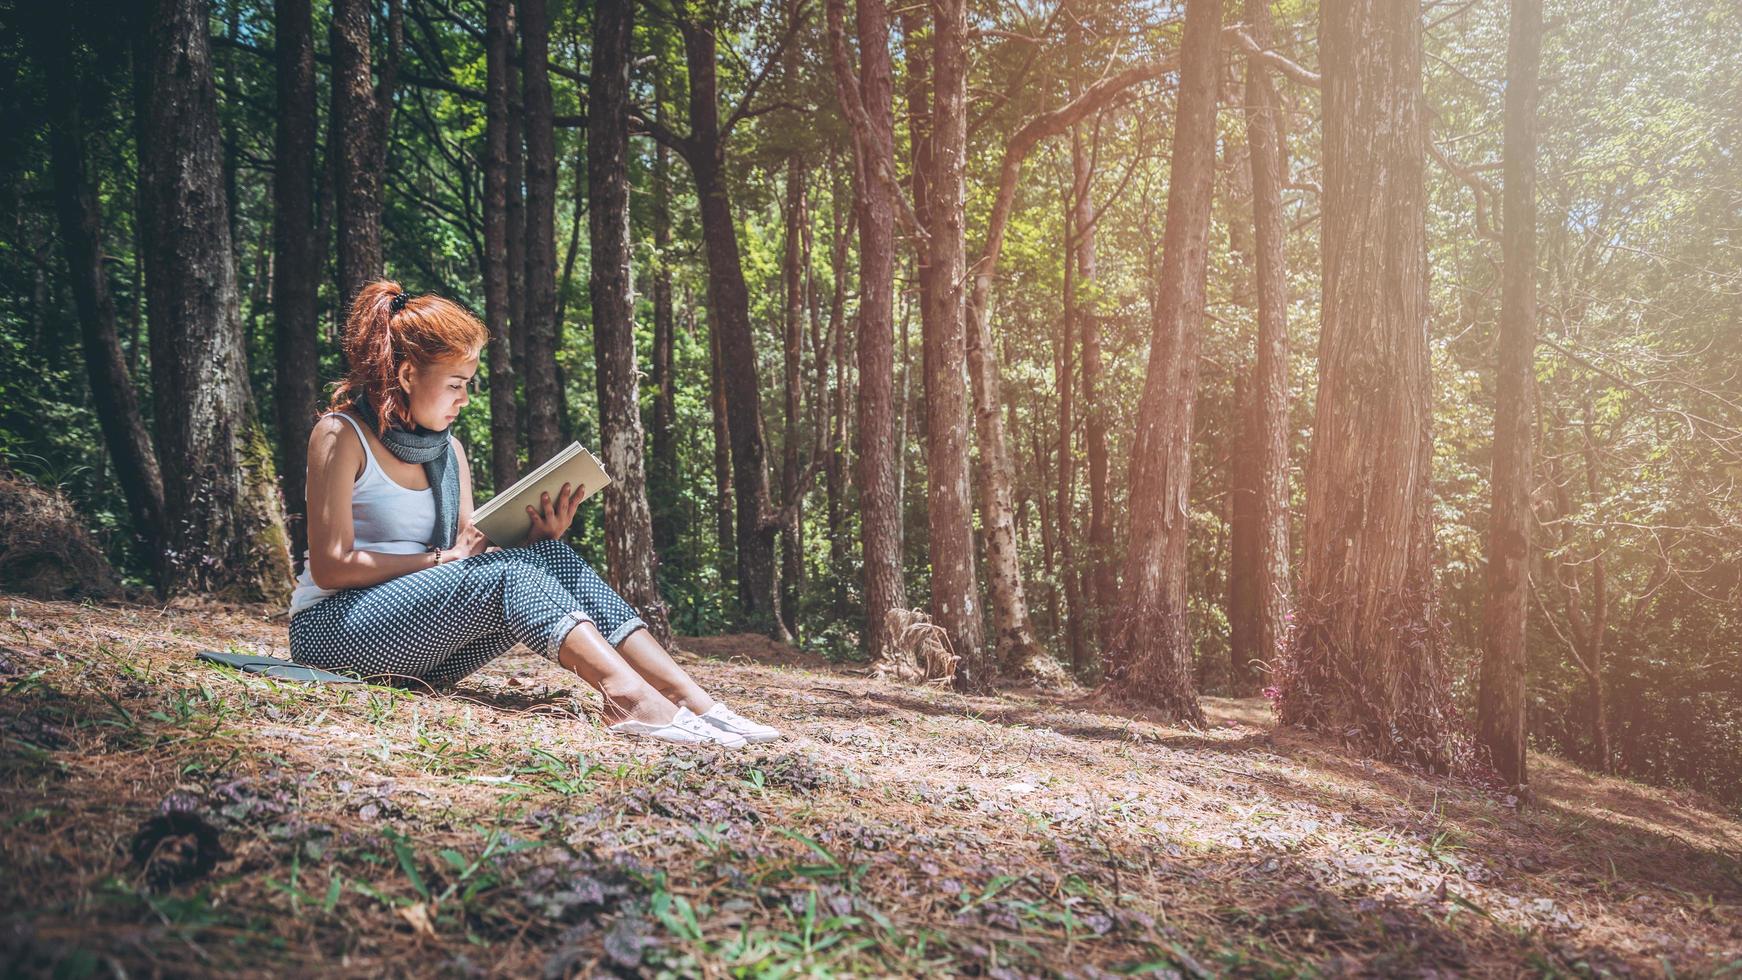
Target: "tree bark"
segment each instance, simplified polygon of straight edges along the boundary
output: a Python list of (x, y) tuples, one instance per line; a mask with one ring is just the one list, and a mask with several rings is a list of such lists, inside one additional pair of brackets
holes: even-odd
[[(1095, 162), (1085, 139), (1083, 121), (1071, 126), (1070, 151), (1074, 242), (1065, 261), (1074, 263), (1074, 292), (1087, 295), (1068, 306), (1076, 322), (1071, 332), (1081, 340), (1081, 394), (1089, 488), (1088, 570), (1084, 599), (1092, 634), (1103, 650), (1111, 644), (1112, 609), (1116, 593), (1111, 524), (1107, 424), (1099, 392), (1102, 373), (1101, 326), (1094, 289), (1096, 277), (1095, 212), (1091, 193)], [(1080, 97), (1083, 62), (1082, 9), (1074, 7), (1066, 13), (1066, 42), (1069, 64), (1068, 91), (1073, 101)]]
[(740, 609), (749, 625), (783, 641), (790, 639), (777, 609), (779, 567), (774, 558), (774, 540), (778, 525), (770, 500), (766, 443), (761, 414), (760, 387), (748, 298), (726, 176), (725, 137), (719, 118), (715, 26), (686, 7), (679, 18), (689, 76), (690, 133), (683, 150), (695, 179), (708, 272), (707, 284), (712, 326), (720, 342), (720, 371), (728, 417), (736, 515), (735, 541)]
[[(652, 465), (648, 474), (653, 510), (656, 553), (663, 558), (677, 545), (678, 523), (673, 508), (680, 495), (680, 469), (675, 428), (675, 320), (672, 295), (671, 255), (667, 255), (672, 245), (670, 150), (664, 143), (655, 142), (651, 179), (652, 183), (653, 283), (654, 342), (652, 376), (655, 387), (652, 437)], [(655, 67), (655, 120), (664, 125), (667, 90), (663, 63)]]
[[(507, 0), (508, 32), (506, 82), (508, 104), (506, 134), (507, 172), (505, 195), (505, 219), (508, 316), (514, 380), (517, 387), (523, 387), (526, 374), (526, 221), (524, 192), (525, 174), (525, 109), (519, 39), (519, 14), (516, 0)], [(518, 435), (524, 436), (527, 419), (523, 391), (516, 391)], [(517, 437), (517, 448), (525, 441)]]
[(56, 36), (43, 39), (54, 190), (64, 255), (69, 268), (88, 379), (105, 444), (113, 460), (135, 530), (144, 547), (154, 575), (161, 585), (164, 577), (165, 492), (159, 464), (120, 343), (114, 300), (103, 264), (101, 213), (95, 188), (90, 180), (82, 147), (85, 136), (79, 106), (79, 85), (73, 68), (77, 62), (71, 23), (58, 17), (49, 29)]
[(525, 106), (526, 178), (525, 390), (530, 464), (538, 466), (561, 449), (560, 401), (564, 393), (559, 389), (557, 360), (562, 326), (556, 320), (555, 188), (557, 180), (552, 97), (548, 71), (549, 25), (546, 0), (518, 0), (524, 57), (523, 73)]
[(519, 423), (516, 396), (516, 353), (511, 325), (510, 268), (508, 205), (510, 174), (509, 146), (511, 107), (510, 93), (514, 30), (510, 0), (489, 0), (486, 17), (486, 153), (484, 163), (483, 248), (482, 265), (486, 320), (489, 331), (489, 397), (491, 416), (491, 465), (493, 482), (498, 491), (509, 488), (519, 477)]
[[(788, 157), (785, 177), (784, 236), (782, 264), (783, 292), (783, 437), (781, 479), (783, 508), (794, 508), (802, 505), (800, 446), (800, 424), (802, 376), (802, 346), (804, 310), (801, 235), (807, 220), (803, 168), (796, 154)], [(787, 630), (797, 637), (799, 593), (802, 581), (802, 510), (798, 510), (781, 535), (782, 589), (780, 599), (781, 615)]]
[(248, 378), (223, 179), (216, 92), (212, 75), (207, 4), (199, 0), (162, 0), (153, 11), (146, 48), (150, 56), (140, 130), (140, 195), (145, 244), (158, 452), (166, 468), (177, 475), (165, 483), (165, 593), (211, 593), (246, 601), (283, 601), (290, 587), (290, 559), (270, 447), (257, 420)]
[(1535, 177), (1538, 88), (1542, 25), (1541, 0), (1512, 0), (1503, 129), (1502, 301), (1492, 473), (1483, 657), (1479, 677), (1477, 736), (1498, 774), (1510, 786), (1526, 785), (1525, 643), (1527, 619), (1531, 513), (1530, 500), (1535, 414), (1532, 387), (1536, 329), (1536, 232)]
[(1155, 707), (1176, 720), (1201, 724), (1188, 613), (1187, 570), (1193, 427), (1206, 296), (1207, 250), (1216, 136), (1215, 129), (1221, 12), (1219, 0), (1187, 0), (1167, 204), (1167, 221), (1145, 387), (1140, 404), (1131, 468), (1131, 542), (1124, 570), (1114, 642), (1107, 652), (1106, 688), (1120, 698)]
[[(1255, 56), (1247, 56), (1245, 110), (1249, 169), (1251, 174), (1257, 342), (1253, 374), (1247, 390), (1251, 402), (1240, 409), (1245, 433), (1237, 445), (1248, 474), (1249, 499), (1234, 502), (1250, 511), (1249, 520), (1235, 520), (1233, 548), (1239, 578), (1234, 588), (1243, 594), (1232, 654), (1239, 693), (1249, 694), (1256, 685), (1255, 662), (1268, 663), (1278, 657), (1286, 640), (1290, 600), (1289, 486), (1289, 344), (1287, 318), (1286, 220), (1282, 210), (1281, 191), (1287, 170), (1280, 103), (1267, 67)], [(1250, 36), (1263, 48), (1270, 48), (1273, 35), (1268, 0), (1246, 0), (1245, 11)]]
[(1076, 428), (1075, 405), (1075, 300), (1076, 263), (1070, 259), (1069, 243), (1074, 229), (1074, 214), (1067, 201), (1063, 232), (1066, 259), (1063, 272), (1061, 330), (1054, 354), (1055, 385), (1059, 394), (1057, 445), (1058, 465), (1054, 511), (1056, 532), (1053, 538), (1058, 550), (1058, 575), (1064, 587), (1066, 644), (1073, 671), (1080, 671), (1086, 666), (1088, 658), (1085, 625), (1086, 614), (1077, 571), (1075, 501), (1076, 463), (1074, 445)]
[[(826, 509), (829, 546), (829, 566), (838, 615), (845, 597), (846, 542), (842, 533), (842, 514), (845, 492), (845, 305), (848, 276), (847, 264), (849, 243), (856, 222), (844, 217), (843, 201), (850, 192), (848, 182), (841, 180), (838, 156), (831, 150), (831, 221), (830, 254), (831, 292), (829, 307), (826, 350), (818, 369), (830, 391), (825, 421), (827, 436), (825, 477)], [(832, 373), (832, 383), (824, 373)]]
[(306, 504), (307, 434), (319, 409), (319, 328), (318, 289), (322, 266), (321, 246), (314, 234), (314, 186), (317, 120), (311, 3), (307, 0), (281, 0), (275, 6), (277, 116), (275, 132), (274, 213), (275, 264), (272, 285), (276, 340), (275, 403), (280, 446), (281, 474), (294, 565), (307, 549)]
[(922, 300), (922, 347), (926, 389), (928, 521), (934, 621), (945, 630), (959, 659), (954, 682), (959, 691), (990, 690), (996, 668), (985, 648), (977, 582), (969, 475), (969, 407), (964, 375), (966, 364), (963, 287), (965, 275), (964, 181), (966, 158), (967, 0), (933, 0), (932, 6), (930, 155), (932, 166), (925, 209), (920, 214), (926, 233), (921, 279), (931, 287)]
[(714, 317), (709, 316), (710, 384), (709, 398), (713, 432), (714, 504), (719, 575), (722, 590), (730, 589), (737, 580), (737, 554), (733, 497), (730, 423), (722, 372), (722, 359), (720, 338)]
[(634, 0), (600, 0), (595, 7), (593, 65), (589, 81), (587, 149), (588, 219), (591, 264), (590, 288), (604, 461), (613, 479), (604, 494), (605, 539), (611, 584), (640, 614), (661, 644), (671, 643), (669, 615), (656, 585), (652, 519), (647, 499), (636, 357), (630, 231), (629, 150), (629, 86)]
[(875, 661), (884, 655), (891, 639), (885, 632), (889, 611), (908, 605), (903, 568), (898, 434), (895, 427), (894, 354), (895, 186), (874, 176), (878, 169), (893, 170), (894, 153), (893, 100), (889, 13), (885, 0), (857, 0), (855, 26), (861, 53), (856, 78), (845, 49), (843, 0), (828, 0), (827, 14), (837, 94), (849, 119), (862, 117), (864, 124), (851, 126), (855, 165), (853, 189), (859, 236), (859, 309), (855, 345), (857, 377), (854, 472), (859, 494), (868, 655)]
[(1420, 11), (1415, 7), (1361, 0), (1338, 0), (1321, 8), (1324, 125), (1323, 294), (1316, 417), (1307, 476), (1307, 508), (1297, 626), (1280, 705), (1283, 722), (1348, 734), (1380, 758), (1408, 760), (1441, 771), (1451, 766), (1449, 695), (1434, 634), (1431, 399), (1429, 367)]
[(384, 199), (382, 181), (385, 165), (400, 27), (399, 0), (389, 2), (389, 51), (383, 62), (379, 86), (372, 75), (370, 3), (365, 0), (334, 0), (330, 36), (333, 58), (333, 100), (328, 152), (335, 156), (336, 188), (337, 258), (341, 321), (362, 285), (383, 275), (382, 227)]

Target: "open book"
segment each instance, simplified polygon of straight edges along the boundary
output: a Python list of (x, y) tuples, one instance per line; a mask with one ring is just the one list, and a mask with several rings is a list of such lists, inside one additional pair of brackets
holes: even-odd
[(584, 501), (612, 482), (600, 461), (578, 442), (574, 442), (505, 490), (499, 493), (474, 511), (473, 522), (493, 544), (504, 548), (521, 546), (529, 536), (532, 522), (525, 508), (530, 506), (539, 511), (542, 493), (549, 492), (553, 506), (562, 487), (566, 482)]

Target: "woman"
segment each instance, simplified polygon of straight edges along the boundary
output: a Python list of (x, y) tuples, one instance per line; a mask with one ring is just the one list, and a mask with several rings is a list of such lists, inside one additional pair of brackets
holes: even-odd
[(488, 333), (475, 317), (449, 300), (429, 295), (410, 297), (394, 282), (376, 281), (361, 290), (348, 315), (344, 345), (350, 371), (310, 435), (307, 482), (309, 551), (291, 603), (290, 647), (297, 663), (372, 676), (414, 677), (435, 687), (453, 684), (520, 642), (575, 673), (602, 694), (608, 731), (680, 743), (736, 745), (779, 738), (778, 730), (745, 719), (705, 693), (656, 641), (632, 608), (602, 581), (590, 565), (560, 540), (581, 503), (565, 484), (554, 501), (544, 494), (525, 548), (495, 549), (471, 523), (473, 504), (466, 456), (448, 430), (463, 407)]

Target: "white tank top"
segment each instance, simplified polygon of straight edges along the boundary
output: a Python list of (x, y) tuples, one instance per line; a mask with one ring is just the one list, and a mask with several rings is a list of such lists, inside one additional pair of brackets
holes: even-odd
[[(329, 413), (344, 419), (355, 430), (364, 450), (366, 461), (364, 472), (353, 484), (353, 550), (395, 554), (408, 554), (426, 551), (436, 536), (435, 496), (433, 489), (411, 490), (393, 481), (379, 465), (368, 440), (357, 422), (344, 413)], [(290, 601), (290, 612), (292, 616), (337, 591), (321, 588), (314, 583), (305, 552), (304, 567)]]

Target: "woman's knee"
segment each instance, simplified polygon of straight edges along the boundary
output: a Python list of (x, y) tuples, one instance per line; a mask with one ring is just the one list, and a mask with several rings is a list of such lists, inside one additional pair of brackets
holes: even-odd
[(577, 560), (580, 556), (570, 545), (559, 539), (547, 539), (512, 550), (516, 556), (531, 563), (548, 568), (557, 567), (565, 563)]

